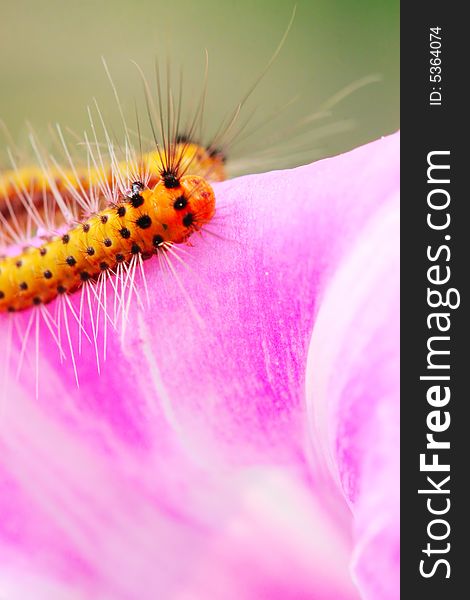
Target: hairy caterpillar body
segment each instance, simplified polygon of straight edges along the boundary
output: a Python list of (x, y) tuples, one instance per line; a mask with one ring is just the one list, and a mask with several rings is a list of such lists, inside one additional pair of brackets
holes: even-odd
[[(30, 197), (37, 200), (42, 198), (44, 193), (51, 193), (53, 184), (61, 194), (67, 194), (70, 188), (79, 189), (80, 185), (85, 189), (90, 189), (104, 182), (112, 185), (112, 180), (116, 178), (116, 171), (122, 178), (128, 178), (130, 164), (121, 160), (116, 169), (90, 168), (77, 167), (72, 170), (68, 169), (50, 168), (46, 171), (38, 166), (28, 167), (0, 172), (0, 210), (5, 211), (5, 204), (6, 198), (14, 202), (18, 195), (18, 190), (27, 190)], [(222, 154), (213, 149), (208, 149), (184, 139), (174, 144), (172, 151), (180, 171), (184, 172), (189, 170), (191, 174), (200, 175), (211, 181), (221, 181), (225, 179), (224, 160)], [(140, 172), (147, 173), (148, 185), (154, 185), (160, 178), (161, 172), (165, 170), (164, 163), (164, 157), (157, 151), (144, 153), (136, 166)]]
[[(13, 312), (49, 302), (61, 294), (73, 292), (87, 281), (96, 279), (104, 270), (114, 272), (119, 263), (129, 263), (136, 254), (145, 259), (173, 244), (183, 243), (194, 232), (210, 221), (215, 212), (215, 195), (208, 181), (224, 179), (223, 160), (219, 154), (184, 140), (171, 145), (167, 149), (171, 156), (161, 156), (160, 151), (146, 154), (139, 165), (139, 171), (146, 173), (147, 185), (139, 181), (129, 181), (129, 192), (118, 201), (85, 219), (62, 235), (53, 237), (41, 246), (30, 246), (17, 255), (0, 259), (0, 311)], [(41, 169), (19, 170), (12, 175), (5, 174), (0, 181), (0, 188), (7, 203), (14, 201), (20, 184), (23, 189), (28, 185), (32, 199), (51, 192), (51, 180), (65, 198), (75, 186), (92, 189), (103, 174), (91, 171), (67, 173), (45, 174)], [(118, 169), (128, 182), (129, 165), (120, 162)], [(106, 174), (109, 180), (116, 177), (116, 172)], [(207, 179), (198, 174), (205, 174)]]

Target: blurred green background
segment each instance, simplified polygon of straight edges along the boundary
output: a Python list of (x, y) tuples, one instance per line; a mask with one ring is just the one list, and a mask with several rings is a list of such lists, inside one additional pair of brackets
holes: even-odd
[[(119, 128), (119, 116), (100, 56), (106, 58), (127, 114), (133, 114), (135, 99), (141, 105), (143, 95), (141, 81), (132, 60), (136, 61), (152, 80), (155, 59), (169, 56), (175, 73), (183, 67), (186, 102), (200, 95), (206, 47), (209, 55), (209, 78), (206, 122), (216, 126), (235, 106), (263, 70), (287, 27), (295, 3), (297, 8), (295, 21), (279, 56), (250, 99), (246, 115), (254, 111), (253, 120), (245, 131), (254, 133), (233, 151), (241, 157), (256, 147), (271, 147), (273, 131), (289, 142), (287, 153), (317, 147), (323, 156), (337, 153), (396, 130), (399, 124), (399, 0), (298, 0), (294, 2), (269, 0), (183, 0), (167, 2), (160, 0), (81, 0), (0, 0), (0, 67), (1, 79), (0, 116), (17, 142), (24, 144), (27, 120), (42, 135), (46, 136), (49, 123), (61, 122), (81, 134), (88, 124), (86, 108), (95, 96), (112, 128)], [(319, 140), (313, 130), (300, 140), (290, 143), (291, 131), (302, 118), (313, 114), (341, 88), (371, 74), (381, 75), (381, 81), (367, 85), (346, 98), (334, 108), (334, 116), (324, 121), (334, 125), (349, 121), (347, 130), (334, 134), (327, 126)], [(295, 96), (296, 101), (259, 131), (255, 127)], [(283, 145), (272, 151), (279, 159), (275, 165), (283, 166)], [(292, 161), (306, 162), (303, 154)], [(317, 121), (315, 127), (323, 127), (323, 121)]]

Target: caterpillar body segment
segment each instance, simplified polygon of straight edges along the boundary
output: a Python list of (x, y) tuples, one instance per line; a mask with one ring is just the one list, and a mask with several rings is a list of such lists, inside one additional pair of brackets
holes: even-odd
[(204, 178), (194, 175), (186, 175), (168, 185), (163, 178), (152, 189), (146, 188), (139, 182), (133, 183), (131, 195), (122, 201), (99, 212), (62, 235), (55, 237), (39, 247), (28, 247), (19, 255), (4, 258), (0, 262), (0, 311), (12, 312), (52, 301), (58, 294), (73, 292), (86, 281), (97, 278), (100, 272), (108, 270), (114, 271), (119, 263), (128, 262), (138, 253), (145, 259), (164, 249), (166, 245), (185, 242), (193, 232), (197, 231), (213, 217), (215, 210), (215, 197), (212, 187)]

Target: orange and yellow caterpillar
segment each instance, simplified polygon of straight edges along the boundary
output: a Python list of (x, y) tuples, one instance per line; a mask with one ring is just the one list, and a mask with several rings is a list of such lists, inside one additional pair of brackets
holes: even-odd
[[(157, 64), (157, 89), (156, 104), (142, 71), (147, 108), (153, 140), (149, 147), (141, 134), (139, 119), (134, 133), (128, 128), (115, 87), (106, 66), (124, 128), (124, 140), (117, 141), (109, 134), (101, 110), (96, 106), (104, 137), (99, 142), (92, 113), (89, 109), (92, 138), (85, 136), (86, 163), (75, 165), (59, 128), (66, 167), (40, 151), (33, 137), (31, 141), (37, 158), (37, 166), (20, 168), (11, 154), (13, 168), (0, 174), (0, 312), (14, 312), (46, 304), (58, 296), (74, 292), (81, 287), (87, 291), (86, 282), (107, 281), (107, 274), (122, 274), (123, 269), (160, 252), (170, 250), (171, 245), (186, 242), (193, 232), (201, 230), (215, 215), (215, 196), (210, 182), (226, 180), (225, 150), (232, 149), (241, 133), (247, 138), (245, 129), (250, 119), (240, 122), (240, 115), (246, 102), (277, 56), (287, 36), (295, 15), (295, 9), (278, 46), (259, 77), (218, 127), (208, 148), (195, 142), (193, 137), (201, 138), (207, 79), (207, 61), (201, 98), (188, 114), (188, 120), (182, 126), (182, 81), (178, 93), (172, 90), (168, 71), (166, 93), (162, 85)], [(304, 122), (314, 121), (355, 86), (350, 86)], [(270, 164), (264, 162), (263, 153), (256, 164)], [(152, 150), (143, 153), (142, 144)], [(286, 141), (281, 134), (279, 140), (282, 146)], [(135, 135), (138, 144), (132, 143)]]
[(72, 292), (89, 280), (96, 280), (102, 271), (114, 272), (120, 263), (128, 263), (137, 255), (144, 259), (164, 250), (170, 245), (182, 243), (211, 220), (215, 212), (215, 195), (209, 181), (219, 181), (225, 178), (223, 155), (185, 139), (178, 139), (167, 145), (164, 152), (160, 150), (142, 155), (137, 171), (145, 174), (145, 181), (129, 180), (129, 165), (124, 162), (104, 173), (99, 169), (74, 169), (68, 172), (30, 168), (6, 172), (0, 178), (0, 189), (2, 220), (7, 223), (9, 216), (17, 221), (24, 205), (21, 190), (27, 191), (28, 203), (33, 205), (53, 194), (59, 194), (63, 203), (73, 202), (73, 193), (79, 190), (96, 195), (105, 185), (112, 186), (116, 177), (128, 182), (128, 190), (115, 201), (107, 203), (101, 199), (102, 209), (83, 219), (62, 234), (51, 237), (41, 245), (24, 247), (21, 253), (0, 258), (0, 311), (13, 312), (49, 302), (59, 295)]

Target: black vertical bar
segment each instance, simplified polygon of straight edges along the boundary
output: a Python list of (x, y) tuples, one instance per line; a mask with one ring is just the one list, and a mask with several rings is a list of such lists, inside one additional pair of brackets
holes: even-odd
[[(470, 333), (468, 324), (470, 220), (467, 216), (470, 206), (469, 180), (470, 164), (467, 88), (468, 88), (470, 26), (463, 13), (465, 3), (431, 1), (402, 3), (401, 23), (402, 203), (402, 276), (401, 309), (402, 360), (401, 417), (401, 598), (406, 599), (459, 599), (470, 596), (469, 581), (470, 501), (470, 426), (469, 413), (470, 395), (465, 381), (470, 369)], [(459, 308), (440, 306), (432, 308), (428, 300), (428, 289), (440, 291), (443, 299), (450, 290), (450, 304), (456, 304), (460, 294)], [(425, 471), (420, 468), (420, 453), (425, 455), (424, 462), (429, 465), (434, 459), (441, 465), (450, 465), (450, 471)], [(433, 441), (450, 442), (450, 448), (427, 448), (429, 434)], [(428, 182), (429, 160), (435, 164), (450, 165), (450, 170), (442, 168), (431, 169)], [(430, 364), (428, 342), (433, 350), (450, 350), (450, 354), (431, 355)], [(450, 217), (449, 227), (434, 230), (427, 221), (429, 213), (433, 226), (443, 226)], [(430, 207), (427, 199), (431, 191), (430, 204), (444, 206), (450, 196), (449, 207), (440, 209)], [(434, 292), (430, 302), (439, 305), (439, 296)], [(445, 401), (445, 387), (449, 387), (450, 401)], [(449, 282), (441, 283), (430, 282), (444, 279), (450, 274)], [(440, 28), (433, 39), (431, 28)], [(436, 380), (419, 377), (450, 377)], [(440, 318), (429, 316), (435, 313), (444, 314)], [(444, 512), (433, 515), (430, 510)], [(434, 394), (428, 390), (435, 385)], [(433, 336), (442, 338), (429, 341)]]

